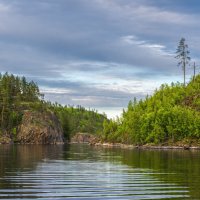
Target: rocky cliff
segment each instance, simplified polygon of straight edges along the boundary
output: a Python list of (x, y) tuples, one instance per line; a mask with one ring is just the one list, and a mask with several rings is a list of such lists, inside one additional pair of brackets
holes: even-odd
[(47, 112), (41, 113), (43, 112), (26, 111), (23, 116), (21, 124), (19, 127), (19, 131), (16, 137), (16, 141), (17, 143), (26, 144), (60, 144), (64, 143), (63, 131), (59, 121), (57, 117), (51, 112)]

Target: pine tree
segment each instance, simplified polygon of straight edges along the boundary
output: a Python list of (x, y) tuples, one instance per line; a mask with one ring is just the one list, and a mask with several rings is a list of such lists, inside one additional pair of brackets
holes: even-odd
[(182, 68), (184, 75), (184, 85), (185, 87), (186, 71), (186, 66), (189, 62), (190, 60), (188, 46), (185, 42), (185, 38), (181, 38), (181, 39), (178, 45), (176, 53), (176, 57), (174, 58), (177, 58), (179, 60), (178, 65), (178, 66), (182, 66)]

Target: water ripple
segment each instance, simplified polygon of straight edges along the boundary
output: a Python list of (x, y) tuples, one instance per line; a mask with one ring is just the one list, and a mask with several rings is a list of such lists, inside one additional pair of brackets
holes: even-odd
[[(0, 192), (0, 199), (43, 199), (41, 200), (50, 199), (88, 199), (92, 200), (115, 199), (127, 200), (132, 199), (136, 200), (155, 199), (186, 199), (189, 197), (188, 188), (179, 186), (175, 184), (167, 183), (159, 180), (155, 178), (156, 173), (151, 170), (137, 169), (130, 168), (119, 164), (118, 165), (108, 162), (97, 162), (86, 160), (82, 161), (64, 160), (56, 160), (52, 161), (46, 160), (38, 164), (37, 168), (33, 171), (8, 171), (4, 177), (0, 178), (0, 183), (1, 187)], [(168, 174), (161, 174), (164, 176)]]

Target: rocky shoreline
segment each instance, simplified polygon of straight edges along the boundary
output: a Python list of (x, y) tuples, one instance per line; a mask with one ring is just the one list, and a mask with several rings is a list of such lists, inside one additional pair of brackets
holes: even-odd
[[(44, 131), (43, 128), (46, 127), (46, 123), (44, 127), (39, 127), (42, 128), (40, 131), (33, 131), (33, 127), (32, 125), (31, 131), (29, 130), (31, 126), (26, 126), (29, 127), (28, 131), (24, 131), (27, 133), (27, 132), (36, 132), (32, 135), (36, 136), (37, 134), (35, 133), (40, 133), (39, 135), (39, 139), (30, 141), (30, 139), (28, 136), (29, 140), (22, 140), (17, 144), (62, 144), (66, 143), (71, 144), (77, 143), (75, 144), (86, 144), (97, 147), (112, 148), (131, 149), (152, 150), (200, 150), (200, 146), (193, 146), (185, 144), (165, 145), (154, 145), (150, 144), (142, 145), (137, 145), (118, 143), (113, 143), (103, 142), (98, 138), (91, 134), (87, 133), (78, 133), (76, 134), (72, 137), (70, 142), (66, 141), (65, 142), (62, 133), (62, 131), (56, 118), (56, 120), (55, 120), (53, 115), (54, 120), (50, 119), (53, 121), (58, 123), (52, 127), (57, 127), (57, 128), (49, 132), (48, 131)], [(13, 140), (7, 136), (5, 137), (1, 137), (0, 140), (0, 144), (14, 144)], [(46, 136), (41, 138), (43, 139), (42, 141), (40, 137), (44, 134)], [(29, 124), (27, 122), (23, 124)], [(22, 134), (23, 136), (27, 134)], [(38, 114), (37, 117), (38, 119)]]
[(77, 143), (75, 144), (80, 144), (82, 143), (90, 145), (96, 147), (113, 148), (130, 149), (134, 149), (159, 150), (200, 150), (200, 146), (190, 145), (186, 143), (177, 143), (173, 145), (154, 145), (150, 144), (142, 145), (134, 145), (130, 144), (116, 143), (102, 142), (100, 138), (94, 136), (94, 135), (87, 133), (76, 133), (72, 138), (70, 142), (72, 144)]
[(93, 144), (97, 143), (98, 140), (97, 137), (94, 136), (94, 135), (87, 133), (76, 133), (71, 139), (70, 143), (82, 143)]
[(200, 146), (190, 146), (186, 145), (180, 146), (165, 146), (157, 145), (159, 146), (149, 145), (142, 145), (140, 146), (127, 144), (117, 143), (96, 143), (92, 144), (89, 144), (95, 146), (100, 146), (108, 148), (114, 148), (131, 149), (143, 149), (160, 150), (179, 150), (177, 149), (182, 150), (200, 150)]
[(16, 134), (15, 135), (11, 134), (5, 134), (1, 136), (0, 137), (0, 144), (15, 144), (13, 143), (22, 144), (64, 144), (64, 140), (63, 131), (60, 123), (56, 115), (52, 112), (44, 112), (28, 111), (24, 111), (21, 124), (18, 126), (18, 130)]

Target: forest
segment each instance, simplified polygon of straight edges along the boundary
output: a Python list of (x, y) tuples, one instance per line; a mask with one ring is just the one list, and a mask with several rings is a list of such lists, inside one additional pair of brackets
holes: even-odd
[(63, 106), (57, 103), (53, 104), (50, 102), (45, 102), (45, 106), (50, 110), (54, 112), (58, 117), (61, 123), (64, 133), (65, 138), (69, 140), (70, 140), (71, 137), (77, 133), (81, 132), (82, 133), (87, 133), (96, 135), (98, 137), (103, 131), (103, 122), (105, 121), (109, 121), (106, 115), (104, 114), (100, 114), (95, 110), (88, 110), (85, 108), (81, 106), (75, 106), (77, 107), (71, 106)]
[(102, 142), (121, 143), (139, 145), (185, 145), (183, 144), (198, 146), (200, 145), (200, 75), (194, 75), (190, 82), (186, 84), (185, 78), (186, 74), (186, 66), (190, 60), (188, 48), (183, 37), (179, 43), (176, 57), (179, 61), (178, 65), (182, 66), (184, 82), (180, 83), (162, 84), (159, 89), (155, 90), (154, 94), (143, 99), (138, 100), (135, 98), (129, 102), (127, 109), (124, 109), (122, 116), (116, 119), (108, 120), (105, 114), (100, 114), (95, 110), (88, 110), (81, 106), (74, 107), (74, 106), (61, 105), (57, 103), (52, 103), (44, 100), (44, 95), (40, 93), (39, 88), (36, 83), (27, 81), (25, 77), (19, 77), (9, 73), (0, 74), (0, 134), (16, 135), (23, 116), (24, 111), (31, 110), (41, 112), (49, 111), (55, 113), (61, 124), (64, 133), (64, 137), (68, 140), (75, 134), (79, 132), (94, 134), (99, 137)]
[(184, 144), (199, 145), (200, 141), (200, 74), (194, 78), (186, 85), (179, 83), (172, 83), (171, 85), (163, 84), (156, 90), (152, 96), (148, 96), (144, 99), (137, 100), (136, 98), (129, 102), (127, 109), (123, 110), (123, 114), (115, 120), (108, 120), (106, 115), (100, 114), (95, 110), (88, 110), (81, 106), (74, 107), (72, 106), (64, 106), (57, 103), (52, 103), (44, 100), (44, 95), (40, 93), (39, 88), (36, 83), (27, 81), (25, 77), (19, 77), (12, 74), (5, 73), (0, 75), (0, 135), (6, 134), (15, 135), (18, 133), (18, 127), (22, 119), (24, 111), (31, 110), (41, 112), (49, 111), (55, 113), (59, 119), (63, 129), (65, 138), (70, 139), (75, 133), (82, 132), (95, 134), (101, 138), (102, 142), (115, 142), (139, 145), (149, 144), (162, 145)]
[(170, 85), (165, 84), (161, 85), (159, 89), (155, 91), (152, 96), (146, 96), (145, 99), (137, 101), (137, 99), (130, 101), (126, 110), (124, 110), (122, 116), (116, 120), (104, 121), (104, 130), (102, 136), (103, 141), (111, 142), (130, 143), (128, 144), (143, 145), (147, 144), (156, 145), (178, 145), (180, 144), (199, 145), (200, 141), (200, 74), (190, 81), (187, 85), (179, 83), (173, 83)]
[(0, 135), (8, 135), (15, 136), (18, 132), (18, 126), (20, 125), (23, 115), (24, 111), (30, 110), (32, 111), (45, 112), (47, 111), (54, 112), (58, 117), (63, 129), (65, 138), (68, 139), (74, 134), (78, 132), (85, 132), (95, 134), (100, 134), (103, 129), (103, 121), (108, 121), (105, 115), (99, 113), (95, 110), (88, 110), (83, 107), (79, 106), (76, 107), (72, 106), (64, 106), (57, 103), (53, 103), (44, 101), (44, 95), (40, 93), (39, 88), (35, 82), (31, 81), (29, 82), (25, 77), (21, 77), (15, 76), (12, 74), (6, 73), (4, 74), (0, 74)]
[(147, 95), (145, 99), (137, 100), (135, 97), (134, 100), (130, 101), (126, 110), (123, 110), (122, 116), (116, 120), (104, 121), (104, 128), (102, 136), (102, 141), (126, 143), (137, 145), (177, 145), (175, 146), (187, 144), (196, 146), (200, 144), (200, 75), (195, 75), (195, 62), (194, 65), (194, 73), (192, 78), (189, 83), (186, 84), (186, 69), (191, 59), (189, 55), (190, 53), (185, 38), (181, 38), (178, 45), (175, 58), (178, 60), (178, 66), (181, 66), (183, 73), (183, 83), (171, 83), (171, 85), (166, 84), (162, 84), (158, 90), (157, 88), (152, 96)]

